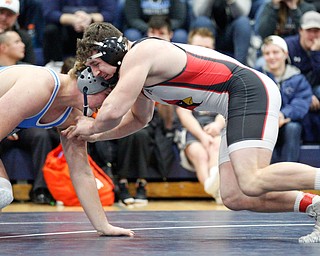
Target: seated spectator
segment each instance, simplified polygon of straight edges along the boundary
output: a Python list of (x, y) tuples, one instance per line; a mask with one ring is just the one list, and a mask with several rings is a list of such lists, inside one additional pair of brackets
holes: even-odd
[(212, 49), (215, 49), (215, 39), (213, 33), (208, 29), (204, 27), (203, 28), (199, 27), (201, 28), (197, 28), (190, 31), (188, 35), (188, 43), (194, 45), (196, 45)]
[[(193, 9), (195, 12), (195, 19), (191, 24), (191, 28), (206, 27), (212, 31), (216, 39), (216, 50), (233, 56), (237, 60), (244, 64), (247, 64), (248, 53), (252, 31), (248, 15), (250, 8), (246, 11), (242, 8), (238, 1), (216, 0), (205, 1), (206, 6), (202, 6), (201, 10), (196, 11), (195, 6)], [(193, 4), (198, 3), (198, 1), (194, 1)]]
[(313, 11), (305, 13), (302, 17), (299, 32), (297, 35), (286, 37), (285, 40), (288, 46), (289, 54), (292, 64), (300, 69), (311, 85), (313, 93), (312, 100), (309, 111), (303, 122), (304, 130), (304, 141), (310, 143), (320, 143), (320, 137), (319, 133), (320, 127), (320, 13)]
[(298, 68), (286, 63), (288, 59), (288, 48), (286, 42), (280, 36), (273, 35), (266, 38), (262, 47), (263, 58), (265, 59), (265, 66), (260, 70), (274, 80), (278, 85), (280, 90), (282, 101), (279, 117), (279, 133), (276, 145), (273, 153), (272, 162), (298, 162), (299, 158), (302, 134), (302, 120), (307, 113), (311, 102), (312, 94), (311, 86), (305, 77)]
[(43, 7), (43, 13), (46, 25), (44, 30), (43, 47), (44, 58), (45, 64), (51, 61), (63, 61), (66, 56), (74, 56), (76, 52), (76, 44), (77, 38), (81, 38), (84, 30), (86, 28), (93, 22), (101, 22), (103, 21), (112, 23), (114, 19), (114, 11), (116, 8), (116, 0), (107, 0), (101, 1), (97, 0), (83, 1), (79, 1), (71, 0), (73, 1), (59, 0), (52, 0), (50, 1), (42, 1)]
[(217, 203), (221, 203), (219, 188), (219, 177), (218, 158), (220, 142), (220, 133), (224, 126), (224, 120), (222, 116), (204, 112), (193, 112), (189, 110), (177, 107), (176, 112), (184, 129), (180, 134), (180, 146), (179, 144), (181, 163), (182, 167), (190, 171), (195, 171), (199, 181), (204, 187), (205, 192), (212, 196), (216, 201)]
[(20, 5), (19, 0), (14, 0), (8, 1), (4, 0), (0, 0), (0, 33), (5, 31), (12, 30), (17, 32), (21, 38), (25, 46), (25, 54), (24, 59), (20, 60), (26, 63), (35, 64), (35, 58), (33, 46), (32, 41), (26, 30), (20, 29), (18, 25), (17, 18), (18, 20)]
[(155, 15), (157, 16), (152, 16), (149, 21), (148, 24), (147, 36), (150, 37), (156, 37), (169, 41), (171, 41), (173, 36), (173, 32), (171, 27), (171, 23), (169, 17), (165, 15)]
[(25, 45), (22, 41), (21, 37), (19, 35), (16, 31), (6, 31), (1, 33), (0, 34), (0, 66), (8, 66), (17, 64), (21, 64), (24, 62), (20, 61), (24, 58), (25, 54)]
[(312, 10), (316, 10), (314, 5), (308, 3), (300, 0), (272, 0), (266, 3), (262, 8), (260, 12), (256, 17), (255, 30), (256, 34), (261, 36), (262, 40), (270, 35), (277, 35), (281, 37), (284, 37), (297, 34), (300, 26), (300, 20), (302, 15), (306, 12)]
[(172, 26), (173, 34), (172, 41), (179, 43), (187, 43), (187, 31), (186, 27), (187, 17), (187, 5), (185, 1), (175, 0), (154, 1), (152, 0), (126, 0), (125, 2), (124, 11), (125, 21), (123, 25), (124, 34), (129, 40), (134, 41), (146, 36), (148, 29), (148, 22), (152, 16), (157, 15), (165, 15), (169, 17)]

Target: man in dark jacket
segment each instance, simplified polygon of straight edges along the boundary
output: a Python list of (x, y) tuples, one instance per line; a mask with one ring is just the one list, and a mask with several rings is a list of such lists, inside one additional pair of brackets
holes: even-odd
[(279, 134), (273, 155), (273, 162), (283, 161), (288, 162), (298, 162), (299, 160), (302, 129), (302, 120), (307, 113), (311, 102), (312, 95), (311, 86), (305, 77), (297, 67), (286, 63), (288, 56), (288, 48), (283, 38), (273, 35), (265, 39), (261, 49), (265, 60), (265, 65), (260, 71), (264, 72), (278, 84), (280, 90), (282, 102), (279, 117)]
[(320, 13), (313, 11), (305, 13), (302, 17), (299, 32), (299, 34), (285, 38), (288, 46), (289, 54), (292, 64), (300, 69), (301, 71), (306, 77), (312, 87), (313, 94), (309, 112), (304, 121), (304, 126), (305, 140), (309, 142), (320, 142), (320, 137), (317, 135), (320, 128)]

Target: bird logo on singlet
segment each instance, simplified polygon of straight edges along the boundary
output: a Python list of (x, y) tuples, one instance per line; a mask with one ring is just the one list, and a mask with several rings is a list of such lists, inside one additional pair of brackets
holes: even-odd
[(193, 101), (192, 97), (188, 97), (182, 100), (162, 100), (165, 102), (169, 104), (173, 104), (178, 106), (184, 108), (191, 110), (192, 110), (200, 105), (203, 102), (197, 103), (193, 102)]

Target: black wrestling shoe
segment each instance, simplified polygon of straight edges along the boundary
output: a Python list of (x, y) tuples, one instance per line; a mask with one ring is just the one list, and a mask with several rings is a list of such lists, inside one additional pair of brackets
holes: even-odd
[(119, 188), (119, 201), (120, 201), (126, 205), (129, 205), (134, 203), (135, 202), (134, 198), (130, 195), (128, 188), (128, 184), (126, 180), (125, 182), (119, 182), (118, 186)]
[(30, 191), (30, 199), (33, 203), (38, 204), (42, 204), (55, 205), (55, 200), (52, 196), (48, 189), (46, 188), (38, 188), (38, 189)]
[(144, 180), (140, 180), (136, 182), (136, 190), (135, 203), (140, 204), (147, 204), (148, 202), (147, 196), (146, 189), (147, 182)]

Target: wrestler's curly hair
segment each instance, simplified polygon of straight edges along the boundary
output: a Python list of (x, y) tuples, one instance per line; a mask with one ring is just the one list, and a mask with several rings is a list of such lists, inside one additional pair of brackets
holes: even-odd
[[(100, 42), (107, 38), (114, 37), (118, 37), (123, 36), (122, 32), (119, 31), (116, 27), (109, 23), (103, 22), (99, 22), (101, 23), (93, 23), (84, 31), (83, 38), (77, 40), (77, 50), (76, 55), (77, 61), (84, 63), (86, 62), (87, 58), (91, 56), (92, 55), (94, 50), (97, 50), (97, 45), (94, 45), (94, 42)], [(127, 39), (125, 38), (124, 37), (125, 43), (127, 43)]]
[(83, 62), (76, 61), (74, 64), (74, 66), (68, 71), (68, 75), (72, 78), (78, 78), (80, 74), (86, 67)]

